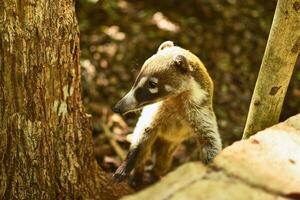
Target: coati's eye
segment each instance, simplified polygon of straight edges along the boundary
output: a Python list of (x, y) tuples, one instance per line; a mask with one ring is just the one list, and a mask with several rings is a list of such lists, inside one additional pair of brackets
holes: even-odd
[(157, 88), (157, 83), (155, 81), (151, 80), (149, 80), (148, 83), (148, 87), (151, 89)]

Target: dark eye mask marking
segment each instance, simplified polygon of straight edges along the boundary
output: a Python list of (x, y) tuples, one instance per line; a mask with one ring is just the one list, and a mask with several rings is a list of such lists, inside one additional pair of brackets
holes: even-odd
[(147, 89), (143, 88), (137, 88), (134, 94), (134, 95), (136, 99), (139, 104), (147, 104), (145, 103), (150, 102), (158, 98), (159, 98), (159, 97), (158, 93), (152, 94), (154, 93), (149, 93), (151, 92)]

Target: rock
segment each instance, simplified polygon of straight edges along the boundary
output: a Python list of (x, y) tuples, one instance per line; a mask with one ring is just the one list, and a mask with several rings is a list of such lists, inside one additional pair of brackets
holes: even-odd
[(207, 168), (199, 162), (197, 163), (188, 163), (180, 167), (176, 170), (175, 171), (168, 174), (168, 176), (164, 177), (161, 181), (147, 189), (134, 195), (125, 198), (123, 198), (127, 200), (142, 199), (154, 199), (169, 199), (175, 193), (185, 187), (200, 179), (206, 174)]
[(223, 150), (221, 154), (217, 156), (214, 162), (215, 166), (223, 170), (230, 175), (235, 176), (251, 184), (282, 195), (294, 195), (299, 194), (300, 198), (300, 113), (284, 122), (259, 132), (247, 140), (244, 140), (237, 142)]
[[(134, 195), (123, 198), (123, 200), (170, 200), (185, 200), (183, 199), (196, 200), (202, 199), (209, 200), (250, 200), (257, 199), (272, 200), (279, 199), (277, 195), (275, 194), (270, 194), (261, 189), (253, 187), (238, 179), (229, 176), (225, 173), (221, 171), (215, 171), (205, 167), (205, 166), (200, 163), (189, 163), (180, 167), (172, 173), (170, 173), (157, 184)], [(282, 197), (281, 199), (287, 199)]]
[(210, 166), (205, 166), (200, 163), (189, 163), (182, 166), (169, 174), (156, 184), (136, 194), (124, 198), (124, 200), (144, 200), (148, 199), (155, 200), (165, 200), (169, 199), (176, 200), (188, 199), (191, 200), (208, 199), (234, 200), (287, 199), (300, 199), (300, 113), (284, 122), (262, 131), (246, 140), (239, 141), (226, 148), (218, 155)]
[[(221, 171), (217, 172), (213, 171), (213, 172), (206, 174), (203, 178), (183, 187), (168, 198), (163, 199), (182, 200), (186, 199), (191, 200), (198, 200), (202, 199), (209, 200), (251, 200), (255, 199), (264, 200), (274, 200), (279, 198), (274, 194), (270, 194), (262, 190), (258, 189), (246, 184), (239, 180), (228, 176)], [(161, 197), (157, 199), (162, 199)]]

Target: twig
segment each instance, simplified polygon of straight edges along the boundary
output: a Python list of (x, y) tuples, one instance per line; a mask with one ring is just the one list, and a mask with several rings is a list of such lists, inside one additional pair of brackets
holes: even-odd
[(125, 160), (126, 156), (126, 154), (120, 146), (116, 141), (108, 127), (103, 123), (101, 123), (102, 129), (103, 127), (104, 135), (108, 138), (109, 142), (118, 156), (123, 160)]

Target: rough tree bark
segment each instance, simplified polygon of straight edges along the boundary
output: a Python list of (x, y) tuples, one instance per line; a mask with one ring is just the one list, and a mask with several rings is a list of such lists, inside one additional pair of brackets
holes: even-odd
[(131, 190), (125, 186), (113, 183), (98, 166), (93, 156), (93, 147), (89, 121), (82, 107), (80, 93), (79, 40), (79, 32), (74, 7), (74, 1), (70, 0), (4, 0), (0, 0), (0, 149), (0, 199), (115, 199), (122, 195), (127, 194)]
[(252, 98), (246, 124), (243, 136), (243, 138), (247, 138), (257, 132), (278, 122), (280, 115), (284, 99), (298, 54), (300, 49), (300, 0), (278, 0), (276, 9), (267, 45), (256, 84)]

